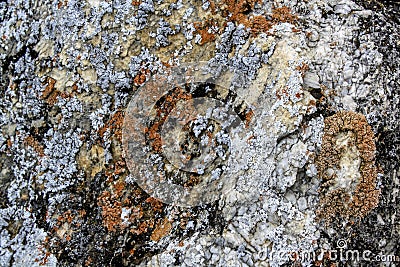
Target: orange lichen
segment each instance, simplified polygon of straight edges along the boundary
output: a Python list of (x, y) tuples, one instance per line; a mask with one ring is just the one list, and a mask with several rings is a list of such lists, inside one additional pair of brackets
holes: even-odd
[(172, 228), (172, 223), (166, 218), (165, 218), (161, 221), (160, 219), (158, 222), (155, 229), (154, 230), (151, 235), (150, 239), (153, 241), (157, 242), (162, 238), (169, 234), (169, 233)]
[(122, 213), (122, 205), (121, 198), (123, 194), (125, 187), (125, 183), (122, 181), (117, 181), (112, 188), (114, 192), (106, 191), (103, 192), (98, 199), (98, 204), (102, 209), (102, 213), (103, 223), (109, 231), (115, 231), (118, 229), (122, 229), (126, 227), (122, 223), (121, 215)]
[(309, 69), (309, 66), (305, 63), (303, 62), (302, 64), (296, 67), (296, 70), (300, 71), (303, 78), (304, 78), (304, 77), (306, 73)]
[(266, 20), (268, 19), (264, 16), (259, 15), (255, 16), (250, 20), (247, 20), (242, 23), (248, 28), (250, 28), (251, 32), (253, 35), (254, 36), (262, 32), (266, 33), (272, 28), (273, 24), (270, 20)]
[(117, 177), (122, 174), (126, 171), (126, 164), (124, 160), (123, 159), (117, 160), (112, 164), (111, 163), (105, 172), (106, 177), (107, 175), (107, 183), (109, 183), (113, 182), (115, 177)]
[(280, 22), (285, 23), (289, 23), (293, 24), (297, 21), (298, 17), (297, 16), (292, 14), (291, 11), (292, 10), (288, 7), (284, 6), (282, 7), (273, 9), (272, 16), (272, 20), (274, 23), (278, 23)]
[(90, 266), (92, 264), (93, 260), (90, 256), (86, 259), (85, 264), (85, 266)]
[(159, 199), (152, 197), (150, 197), (145, 200), (146, 203), (150, 203), (153, 210), (153, 211), (158, 212), (162, 211), (163, 205), (163, 204)]
[(54, 93), (51, 94), (46, 100), (47, 103), (51, 105), (53, 105), (57, 102), (57, 98), (60, 97), (64, 98), (68, 98), (70, 95), (66, 93), (58, 91), (59, 90), (55, 90)]
[(293, 27), (292, 30), (292, 32), (297, 33), (301, 32), (301, 29), (300, 29)]
[(71, 224), (74, 218), (74, 216), (72, 214), (71, 210), (69, 210), (65, 212), (64, 211), (63, 215), (58, 217), (58, 221), (62, 223), (63, 222), (69, 222), (67, 223)]
[(206, 19), (205, 21), (199, 22), (195, 22), (194, 24), (194, 28), (196, 29), (195, 33), (197, 33), (201, 36), (201, 40), (199, 44), (202, 45), (206, 43), (214, 41), (216, 38), (216, 34), (218, 34), (217, 27), (218, 29), (218, 24), (215, 20), (211, 19)]
[(144, 129), (146, 136), (150, 142), (153, 150), (158, 153), (162, 151), (162, 145), (161, 136), (159, 132), (163, 124), (166, 120), (169, 114), (180, 100), (188, 100), (192, 98), (191, 94), (178, 87), (173, 90), (169, 92), (171, 93), (165, 97), (165, 101), (161, 103), (161, 105), (156, 108), (157, 116), (157, 120), (148, 128)]
[(125, 183), (122, 181), (117, 181), (114, 186), (114, 191), (117, 196), (121, 196), (123, 192), (123, 191), (125, 188)]
[(77, 84), (75, 82), (72, 86), (72, 91), (76, 93), (78, 90), (79, 89)]
[[(98, 199), (98, 204), (102, 211), (102, 216), (103, 224), (107, 229), (109, 231), (114, 232), (126, 229), (129, 225), (129, 232), (136, 235), (140, 235), (149, 232), (155, 226), (154, 217), (163, 211), (163, 203), (157, 199), (152, 197), (145, 198), (145, 200), (141, 199), (143, 192), (136, 188), (133, 189), (127, 188), (127, 184), (122, 180), (115, 181), (117, 182), (112, 183), (110, 189), (103, 192)], [(122, 219), (122, 214), (123, 209), (129, 210), (128, 216)]]
[(42, 99), (46, 99), (54, 90), (54, 87), (57, 81), (54, 79), (50, 77), (48, 77), (47, 80), (47, 86), (46, 86), (44, 91), (42, 93)]
[(122, 222), (121, 216), (122, 212), (122, 206), (121, 202), (117, 200), (117, 196), (116, 196), (112, 194), (108, 191), (104, 191), (100, 196), (98, 199), (98, 204), (102, 209), (102, 215), (103, 223), (108, 230), (109, 231), (115, 231), (121, 226)]
[(141, 68), (138, 74), (134, 77), (133, 81), (135, 86), (138, 86), (143, 85), (150, 73), (150, 70)]
[(256, 3), (261, 3), (261, 1), (259, 0), (224, 0), (225, 3), (229, 12), (232, 14), (232, 20), (236, 21), (239, 23), (241, 23), (247, 20), (247, 18), (246, 14), (247, 14), (253, 10)]
[(150, 219), (143, 221), (139, 223), (138, 227), (130, 229), (129, 231), (133, 234), (139, 235), (145, 233), (147, 233), (150, 229), (154, 227), (154, 221), (151, 217)]
[(252, 119), (254, 115), (254, 112), (251, 110), (249, 111), (245, 114), (245, 127), (248, 128), (248, 126), (249, 126)]
[(24, 139), (24, 143), (29, 146), (33, 148), (38, 154), (41, 157), (45, 156), (44, 155), (44, 147), (32, 136), (28, 136)]
[(54, 105), (57, 101), (58, 97), (64, 98), (68, 98), (71, 97), (71, 94), (64, 92), (58, 91), (60, 90), (55, 90), (55, 85), (57, 81), (54, 79), (50, 77), (49, 76), (46, 80), (46, 83), (47, 85), (42, 93), (42, 94), (41, 98), (46, 101), (49, 105)]
[(199, 184), (202, 180), (200, 176), (198, 175), (192, 175), (194, 174), (190, 175), (188, 181), (185, 182), (183, 186), (186, 188), (195, 186)]
[(254, 36), (262, 32), (267, 33), (275, 25), (282, 22), (283, 23), (285, 22), (294, 24), (298, 20), (297, 16), (291, 13), (291, 9), (285, 6), (272, 9), (271, 19), (267, 19), (267, 16), (258, 15), (254, 15), (256, 16), (250, 14), (253, 10), (256, 4), (262, 2), (259, 0), (223, 0), (226, 6), (227, 10), (230, 14), (221, 14), (230, 20), (244, 25), (248, 28), (250, 28), (251, 32)]
[(109, 130), (110, 135), (111, 135), (115, 136), (120, 142), (122, 139), (122, 127), (124, 116), (124, 115), (123, 111), (119, 110), (112, 115), (110, 119), (106, 122), (104, 126), (99, 129), (98, 132), (101, 138), (103, 138), (107, 130)]
[(11, 148), (13, 143), (11, 139), (7, 139), (7, 147), (10, 149)]
[[(375, 163), (375, 153), (376, 149), (374, 141), (374, 135), (365, 117), (361, 114), (349, 111), (341, 111), (332, 116), (325, 119), (325, 125), (322, 148), (317, 160), (318, 173), (323, 182), (321, 188), (320, 207), (317, 213), (318, 217), (325, 219), (328, 224), (336, 215), (346, 219), (357, 218), (362, 218), (377, 206), (380, 192), (376, 187), (376, 180), (378, 173)], [(335, 169), (340, 169), (340, 159), (349, 147), (353, 147), (357, 149), (361, 160), (359, 171), (361, 177), (356, 181), (357, 183), (353, 192), (349, 192), (349, 188), (338, 188), (334, 186), (338, 179)], [(338, 134), (348, 132), (353, 137), (346, 146), (338, 146)]]
[(132, 0), (131, 4), (134, 6), (139, 6), (141, 3), (141, 1), (138, 1)]
[(50, 257), (51, 253), (49, 251), (45, 251), (44, 253), (44, 257), (43, 255), (42, 259), (40, 259), (36, 258), (35, 261), (35, 262), (39, 262), (40, 267), (41, 266), (43, 266), (47, 265), (49, 257)]

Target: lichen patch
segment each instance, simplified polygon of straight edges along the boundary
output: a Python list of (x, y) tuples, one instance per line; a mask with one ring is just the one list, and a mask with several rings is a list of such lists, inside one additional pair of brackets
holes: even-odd
[(377, 206), (380, 192), (377, 188), (376, 184), (378, 172), (375, 162), (375, 153), (376, 149), (374, 141), (374, 134), (365, 117), (361, 114), (349, 111), (340, 111), (334, 115), (325, 119), (325, 126), (321, 152), (318, 157), (317, 163), (319, 176), (323, 182), (320, 192), (320, 200), (319, 209), (317, 212), (318, 217), (329, 223), (335, 218), (342, 218), (346, 220), (353, 218), (362, 218), (368, 214), (373, 208)]

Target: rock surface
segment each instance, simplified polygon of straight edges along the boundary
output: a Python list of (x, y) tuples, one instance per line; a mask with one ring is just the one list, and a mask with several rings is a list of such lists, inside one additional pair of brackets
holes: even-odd
[[(334, 263), (346, 266), (366, 266), (374, 259), (384, 266), (397, 266), (400, 261), (399, 167), (400, 143), (399, 113), (400, 99), (400, 4), (394, 1), (287, 1), (223, 0), (184, 1), (180, 0), (98, 1), (17, 1), (0, 2), (0, 167), (0, 266), (330, 266)], [(371, 252), (365, 258), (335, 258), (330, 251)], [(313, 253), (324, 257), (308, 257)]]

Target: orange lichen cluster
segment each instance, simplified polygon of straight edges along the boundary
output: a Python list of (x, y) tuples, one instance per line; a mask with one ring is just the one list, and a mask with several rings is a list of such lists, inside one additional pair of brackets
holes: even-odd
[(292, 14), (291, 9), (288, 7), (284, 6), (282, 7), (273, 9), (272, 16), (272, 22), (274, 23), (278, 23), (280, 22), (285, 23), (289, 23), (294, 24), (298, 19), (298, 17), (296, 15)]
[(34, 260), (36, 262), (38, 262), (39, 266), (43, 266), (47, 265), (49, 258), (51, 254), (49, 250), (47, 249), (49, 242), (50, 238), (47, 235), (43, 241), (43, 244), (39, 245), (38, 247), (39, 253), (40, 251), (39, 257)]
[(7, 139), (7, 147), (10, 149), (12, 147), (13, 143), (11, 139)]
[(275, 93), (276, 97), (280, 100), (281, 99), (284, 97), (289, 97), (289, 94), (287, 90), (287, 87), (282, 89), (277, 89)]
[(68, 242), (72, 240), (72, 235), (81, 225), (82, 221), (86, 215), (86, 210), (81, 209), (79, 210), (68, 210), (59, 215), (56, 214), (52, 216), (49, 215), (49, 211), (46, 212), (45, 218), (47, 221), (51, 217), (56, 219), (55, 226), (50, 229), (49, 235), (47, 235), (38, 248), (41, 253), (40, 258), (36, 258), (34, 262), (38, 262), (40, 266), (47, 265), (50, 254), (52, 244), (61, 242)]
[(157, 224), (156, 225), (155, 229), (152, 233), (150, 239), (153, 241), (158, 242), (160, 239), (169, 234), (170, 230), (172, 229), (172, 225), (171, 221), (166, 218), (162, 219), (164, 220), (159, 220)]
[(177, 87), (171, 91), (169, 95), (166, 96), (165, 100), (160, 107), (157, 107), (156, 114), (158, 120), (149, 127), (144, 129), (146, 136), (150, 142), (153, 150), (158, 153), (162, 151), (162, 145), (161, 136), (159, 132), (163, 124), (166, 120), (169, 114), (180, 100), (188, 100), (192, 98), (192, 94), (185, 92), (182, 88)]
[(202, 180), (200, 176), (198, 175), (193, 174), (189, 176), (189, 179), (185, 182), (183, 186), (186, 188), (190, 188), (199, 184)]
[(131, 4), (134, 6), (139, 6), (141, 3), (141, 1), (132, 0)]
[(41, 158), (42, 157), (44, 156), (44, 147), (40, 144), (38, 140), (37, 140), (32, 136), (28, 136), (24, 139), (24, 143), (29, 146), (33, 148)]
[(227, 8), (227, 11), (231, 14), (223, 14), (223, 16), (227, 18), (231, 21), (235, 21), (239, 24), (242, 24), (251, 29), (251, 32), (254, 36), (262, 32), (267, 33), (275, 25), (281, 22), (285, 22), (294, 24), (298, 20), (297, 16), (291, 13), (291, 9), (285, 6), (277, 8), (272, 9), (271, 19), (267, 19), (265, 16), (259, 15), (254, 16), (249, 14), (254, 8), (256, 3), (260, 3), (263, 1), (257, 0), (223, 0)]
[(85, 266), (90, 266), (92, 264), (93, 260), (90, 256), (86, 259), (85, 264)]
[[(239, 23), (244, 24), (248, 19), (248, 18), (247, 14), (251, 12), (254, 8), (256, 3), (262, 3), (262, 1), (260, 0), (224, 0), (225, 6), (226, 4), (227, 9), (231, 14), (231, 20), (236, 21)], [(229, 16), (225, 13), (225, 17)]]
[(121, 215), (122, 213), (122, 203), (120, 199), (122, 195), (125, 184), (119, 181), (115, 185), (115, 190), (112, 194), (110, 191), (105, 191), (99, 196), (98, 200), (98, 204), (102, 209), (102, 213), (103, 223), (108, 230), (109, 231), (116, 231), (119, 227), (119, 229), (123, 228)]
[(72, 214), (71, 210), (67, 210), (69, 211), (64, 212), (62, 215), (58, 216), (57, 220), (57, 224), (59, 227), (62, 223), (67, 222), (70, 224), (71, 224), (74, 218), (74, 216)]
[(35, 262), (39, 262), (39, 266), (46, 266), (48, 262), (49, 258), (51, 254), (49, 251), (43, 251), (44, 255), (42, 258), (43, 259), (39, 259), (37, 258), (36, 257)]
[(245, 114), (245, 127), (248, 128), (252, 119), (254, 115), (254, 112), (251, 110), (249, 111)]
[(67, 98), (71, 97), (71, 95), (65, 92), (61, 92), (57, 90), (55, 90), (55, 85), (57, 81), (54, 79), (50, 77), (48, 77), (46, 83), (47, 85), (42, 93), (42, 94), (41, 98), (45, 100), (49, 105), (54, 105), (57, 101), (57, 99), (58, 97)]
[[(361, 114), (349, 111), (341, 111), (332, 116), (325, 119), (325, 125), (322, 148), (317, 160), (318, 173), (323, 182), (321, 188), (320, 207), (317, 212), (318, 218), (325, 219), (328, 224), (334, 217), (339, 216), (346, 219), (355, 218), (362, 218), (377, 206), (380, 192), (376, 187), (376, 181), (378, 173), (375, 163), (375, 153), (376, 149), (374, 141), (374, 134), (365, 117)], [(359, 169), (360, 177), (357, 182), (354, 192), (349, 192), (347, 188), (336, 188), (332, 186), (337, 182), (337, 175), (334, 170), (339, 168), (340, 161), (345, 150), (352, 145), (357, 148), (361, 162)], [(337, 145), (337, 136), (341, 133), (345, 133), (350, 131), (354, 137), (354, 143), (344, 147)]]
[(78, 211), (72, 210), (67, 210), (60, 215), (56, 218), (57, 220), (56, 226), (53, 227), (52, 231), (57, 234), (58, 237), (65, 240), (65, 241), (69, 241), (71, 240), (71, 236), (74, 231), (73, 229), (75, 229), (81, 226), (81, 224), (80, 219), (81, 219), (86, 215), (86, 211), (82, 210)]
[(150, 203), (151, 207), (152, 207), (153, 211), (157, 212), (161, 212), (163, 207), (163, 203), (158, 199), (153, 197), (150, 197), (145, 200), (146, 203)]
[(135, 86), (139, 86), (143, 84), (146, 80), (150, 73), (150, 70), (141, 68), (138, 74), (134, 77), (133, 81)]
[(216, 34), (218, 34), (218, 31), (214, 29), (219, 28), (218, 24), (215, 20), (211, 19), (207, 19), (207, 20), (200, 22), (195, 22), (194, 24), (194, 28), (196, 29), (195, 33), (199, 34), (201, 36), (201, 40), (199, 44), (202, 45), (206, 43), (214, 41), (216, 38)]
[(120, 142), (122, 139), (122, 127), (124, 116), (124, 115), (123, 111), (119, 110), (112, 115), (110, 119), (106, 122), (104, 126), (99, 129), (98, 132), (101, 138), (103, 138), (106, 131), (109, 130), (110, 134), (116, 137)]
[(179, 222), (179, 227), (183, 230), (185, 230), (187, 227), (187, 225), (192, 214), (189, 212), (183, 212), (181, 215)]
[(46, 86), (44, 91), (42, 93), (42, 98), (45, 99), (54, 91), (54, 87), (57, 81), (54, 79), (50, 77), (48, 77), (47, 80), (47, 86)]
[[(129, 227), (129, 232), (136, 235), (140, 235), (151, 231), (155, 226), (155, 221), (156, 215), (163, 212), (163, 203), (157, 199), (152, 197), (149, 197), (143, 200), (143, 193), (140, 189), (132, 190), (122, 181), (115, 181), (109, 190), (103, 192), (98, 199), (98, 204), (102, 211), (103, 224), (109, 232), (121, 231)], [(123, 213), (122, 212), (124, 208), (130, 211), (129, 212), (126, 218), (122, 218)], [(158, 236), (157, 232), (155, 235)]]
[(139, 222), (138, 226), (135, 227), (129, 230), (132, 234), (138, 235), (143, 234), (149, 232), (150, 229), (154, 228), (155, 223), (153, 218), (150, 218), (150, 219), (142, 221)]
[(66, 0), (62, 1), (59, 1), (57, 5), (58, 9), (59, 9), (64, 6), (67, 6), (68, 5), (68, 1)]
[(304, 78), (304, 77), (306, 73), (309, 69), (309, 66), (305, 63), (303, 62), (302, 64), (296, 67), (296, 70), (300, 72), (301, 72), (302, 77)]
[(115, 177), (117, 177), (122, 174), (126, 171), (126, 164), (124, 160), (122, 159), (118, 160), (115, 163), (111, 164), (109, 168), (105, 171), (105, 175), (108, 177), (107, 182), (113, 182)]

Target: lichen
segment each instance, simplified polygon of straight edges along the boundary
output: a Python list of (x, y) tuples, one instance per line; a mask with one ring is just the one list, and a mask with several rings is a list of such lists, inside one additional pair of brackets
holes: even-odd
[[(368, 10), (368, 1), (307, 1), (209, 0), (66, 1), (27, 1), (18, 0), (0, 3), (0, 191), (0, 266), (70, 265), (83, 266), (106, 265), (215, 265), (232, 266), (266, 264), (259, 256), (262, 251), (314, 248), (346, 235), (358, 245), (377, 249), (393, 247), (398, 235), (393, 229), (398, 216), (395, 208), (398, 201), (398, 96), (396, 89), (399, 74), (397, 17), (389, 8)], [(229, 165), (206, 170), (202, 165), (184, 177), (169, 177), (168, 182), (180, 184), (187, 191), (201, 184), (204, 172), (215, 182), (228, 170), (232, 174), (228, 180), (230, 191), (217, 195), (212, 203), (182, 208), (163, 202), (137, 185), (138, 181), (150, 173), (149, 167), (139, 174), (125, 161), (121, 137), (122, 123), (129, 102), (157, 75), (168, 81), (171, 69), (191, 62), (200, 67), (204, 61), (208, 73), (229, 90), (219, 92), (220, 99), (229, 100), (235, 95), (246, 104), (229, 106), (244, 124), (243, 131), (222, 132), (210, 142), (213, 131), (202, 118), (181, 128), (189, 133), (189, 141), (213, 145), (218, 159), (229, 160)], [(139, 133), (149, 141), (140, 144), (140, 151), (155, 150), (150, 159), (153, 170), (160, 171), (171, 158), (163, 157), (169, 144), (159, 142), (165, 113), (193, 113), (196, 105), (174, 105), (179, 102), (194, 102), (196, 97), (186, 92), (184, 97), (175, 91), (166, 102), (155, 104), (153, 112), (159, 113), (155, 123)], [(352, 227), (324, 228), (313, 219), (318, 208), (321, 220), (345, 219)], [(378, 187), (382, 187), (385, 204), (371, 214), (371, 208), (377, 205)], [(378, 181), (375, 160), (385, 165), (385, 179)], [(284, 258), (267, 260), (272, 267), (291, 264)], [(181, 151), (191, 160), (190, 145), (183, 144)], [(143, 101), (154, 98), (154, 89), (141, 96)], [(344, 109), (362, 112), (366, 117), (349, 112), (340, 112)], [(358, 218), (364, 218), (359, 224), (351, 224)], [(373, 159), (375, 149), (380, 157)], [(374, 137), (366, 121), (373, 127)], [(328, 231), (329, 238), (320, 233)], [(382, 237), (391, 233), (391, 239)]]
[[(320, 207), (317, 213), (319, 217), (329, 223), (333, 218), (342, 218), (347, 220), (361, 218), (365, 217), (378, 203), (380, 191), (377, 187), (377, 180), (378, 170), (375, 164), (375, 158), (376, 148), (374, 140), (374, 134), (365, 117), (361, 114), (349, 111), (341, 111), (325, 119), (325, 127), (321, 150), (317, 162), (319, 176), (322, 180), (320, 200)], [(350, 160), (349, 164), (355, 165), (358, 157), (360, 160), (358, 171), (359, 175), (355, 172), (342, 174), (344, 166), (343, 161)], [(348, 135), (344, 137), (340, 137), (343, 133)], [(345, 143), (339, 139), (345, 139)], [(353, 152), (353, 156), (348, 155)], [(349, 137), (348, 132), (351, 133)]]

